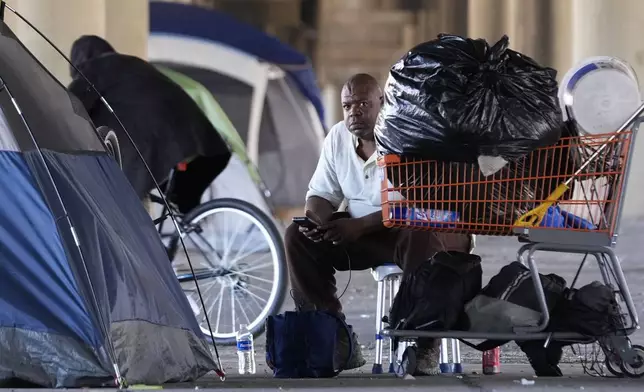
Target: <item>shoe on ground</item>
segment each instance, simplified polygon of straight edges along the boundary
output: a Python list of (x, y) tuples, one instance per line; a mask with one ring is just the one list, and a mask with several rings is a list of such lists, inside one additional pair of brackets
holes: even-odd
[(416, 369), (413, 376), (433, 376), (441, 374), (440, 365), (440, 348), (437, 347), (433, 348), (416, 348)]
[(352, 346), (353, 352), (348, 363), (346, 361), (348, 357), (349, 347), (349, 337), (344, 329), (339, 329), (338, 332), (339, 335), (337, 339), (336, 348), (336, 354), (334, 359), (335, 369), (350, 370), (359, 368), (365, 365), (366, 361), (363, 356), (360, 344), (355, 333), (351, 332)]

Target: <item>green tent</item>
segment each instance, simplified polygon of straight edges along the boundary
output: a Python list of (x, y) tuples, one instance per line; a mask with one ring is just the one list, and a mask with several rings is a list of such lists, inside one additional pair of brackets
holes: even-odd
[(206, 115), (214, 127), (220, 134), (228, 144), (232, 152), (237, 155), (248, 168), (249, 173), (255, 182), (262, 182), (259, 173), (248, 157), (244, 143), (234, 126), (226, 114), (210, 92), (202, 85), (196, 81), (180, 73), (165, 67), (157, 65), (156, 68), (182, 88), (198, 105)]
[(214, 198), (228, 197), (245, 200), (261, 209), (269, 216), (274, 216), (274, 211), (267, 197), (269, 193), (268, 189), (263, 182), (257, 169), (248, 156), (245, 145), (231, 121), (208, 89), (193, 79), (183, 74), (165, 67), (157, 65), (157, 69), (180, 86), (199, 106), (215, 128), (228, 144), (233, 154), (231, 161), (226, 169), (219, 176), (210, 188), (204, 194), (204, 201)]

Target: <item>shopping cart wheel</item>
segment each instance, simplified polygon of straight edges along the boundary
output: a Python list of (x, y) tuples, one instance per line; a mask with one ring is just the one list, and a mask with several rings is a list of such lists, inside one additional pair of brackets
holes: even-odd
[(605, 363), (606, 368), (609, 372), (610, 373), (616, 377), (620, 378), (624, 377), (624, 373), (621, 370), (621, 360), (618, 355), (614, 355), (614, 358), (609, 357), (611, 356), (606, 356)]
[(416, 346), (408, 346), (403, 353), (401, 362), (396, 368), (396, 376), (401, 378), (407, 375), (413, 375), (415, 372), (417, 367), (416, 350)]
[(644, 347), (639, 345), (633, 345), (631, 348), (636, 356), (635, 362), (630, 364), (625, 361), (622, 361), (620, 368), (623, 373), (627, 376), (633, 378), (639, 378), (644, 376)]

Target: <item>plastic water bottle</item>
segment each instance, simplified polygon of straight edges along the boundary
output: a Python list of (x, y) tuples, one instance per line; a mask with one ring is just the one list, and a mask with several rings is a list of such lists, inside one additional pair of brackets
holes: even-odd
[(255, 374), (256, 368), (255, 356), (253, 342), (253, 336), (248, 329), (246, 324), (241, 324), (236, 338), (237, 342), (238, 363), (239, 367), (238, 368), (239, 374)]

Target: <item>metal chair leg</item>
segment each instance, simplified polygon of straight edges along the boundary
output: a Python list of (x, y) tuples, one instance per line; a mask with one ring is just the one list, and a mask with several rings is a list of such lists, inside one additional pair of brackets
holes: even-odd
[(382, 366), (383, 342), (381, 332), (383, 328), (383, 324), (382, 320), (383, 316), (383, 311), (385, 300), (384, 295), (384, 291), (385, 283), (382, 281), (378, 281), (377, 286), (377, 298), (376, 321), (376, 332), (375, 336), (376, 342), (376, 347), (375, 360), (372, 369), (372, 374), (381, 374), (383, 371)]
[(448, 339), (442, 338), (440, 342), (440, 361), (439, 365), (440, 367), (441, 373), (453, 373), (453, 367), (449, 360), (449, 352)]
[(462, 365), (461, 360), (460, 341), (457, 339), (451, 339), (452, 356), (453, 368), (453, 372), (458, 374), (462, 374), (463, 373), (463, 369)]
[[(393, 279), (388, 279), (387, 286), (389, 294), (388, 303), (388, 309), (391, 309), (391, 307), (396, 294), (395, 289), (395, 283), (398, 279), (398, 277), (394, 277)], [(390, 337), (388, 340), (389, 356), (388, 354), (389, 366), (388, 373), (395, 373), (395, 357), (394, 359), (395, 354), (393, 348), (392, 340)]]

